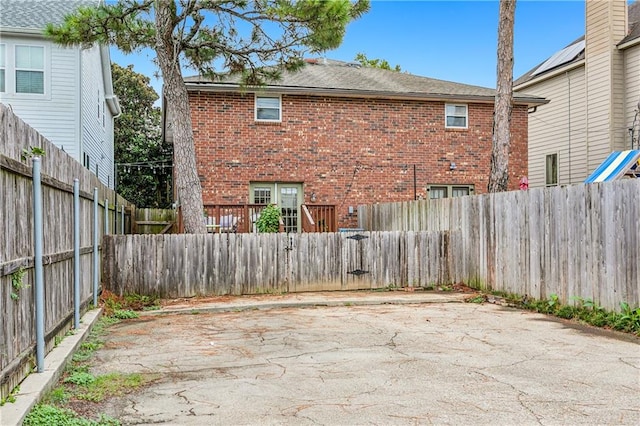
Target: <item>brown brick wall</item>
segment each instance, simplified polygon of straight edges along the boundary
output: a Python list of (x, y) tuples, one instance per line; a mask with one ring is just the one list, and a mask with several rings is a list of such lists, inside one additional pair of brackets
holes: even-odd
[[(255, 181), (304, 182), (304, 203), (311, 203), (310, 194), (315, 191), (317, 204), (333, 204), (337, 206), (340, 227), (356, 226), (356, 218), (348, 216), (348, 207), (363, 204), (413, 200), (414, 194), (414, 164), (416, 168), (417, 195), (426, 198), (426, 186), (430, 184), (474, 184), (476, 193), (486, 193), (490, 163), (493, 104), (469, 104), (469, 128), (462, 130), (444, 129), (444, 102), (340, 98), (316, 96), (282, 96), (282, 123), (255, 123), (254, 118), (254, 94), (192, 92), (190, 97), (198, 170), (202, 181), (204, 203), (249, 203), (249, 183)], [(517, 190), (520, 176), (527, 174), (527, 108), (518, 105), (513, 111), (509, 187)], [(449, 163), (456, 162), (457, 170), (449, 171)]]

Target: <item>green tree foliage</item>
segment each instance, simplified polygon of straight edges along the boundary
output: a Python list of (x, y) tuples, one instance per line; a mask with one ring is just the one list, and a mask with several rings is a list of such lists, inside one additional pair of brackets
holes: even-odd
[(392, 67), (387, 60), (381, 59), (370, 59), (363, 53), (358, 53), (354, 59), (356, 61), (362, 65), (362, 66), (367, 67), (377, 68), (399, 72), (401, 71), (401, 68), (398, 64)]
[(162, 143), (161, 134), (161, 109), (153, 105), (159, 97), (150, 84), (150, 80), (147, 76), (134, 72), (132, 64), (125, 68), (112, 63), (112, 74), (115, 93), (118, 97), (123, 113), (115, 122), (115, 160), (118, 168), (117, 181), (117, 189), (119, 193), (138, 207), (166, 208), (173, 202), (170, 196), (171, 180), (171, 147)]
[(183, 67), (190, 68), (205, 76), (215, 79), (230, 74), (240, 74), (245, 85), (259, 85), (279, 77), (284, 70), (293, 71), (304, 65), (303, 56), (307, 53), (317, 53), (338, 47), (341, 43), (348, 23), (369, 10), (369, 0), (227, 0), (120, 0), (114, 4), (104, 4), (96, 8), (80, 8), (75, 14), (66, 17), (62, 26), (49, 25), (44, 32), (56, 42), (63, 45), (84, 45), (98, 42), (113, 45), (127, 53), (149, 48), (155, 51), (164, 84), (163, 90), (166, 102), (170, 107), (169, 122), (173, 137), (176, 194), (182, 209), (185, 231), (189, 233), (207, 233), (202, 219), (202, 190), (197, 172), (193, 134), (187, 91), (182, 75)]

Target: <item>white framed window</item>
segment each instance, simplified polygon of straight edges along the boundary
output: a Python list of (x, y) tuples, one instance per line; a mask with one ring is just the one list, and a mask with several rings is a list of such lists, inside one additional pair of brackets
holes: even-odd
[(436, 185), (429, 185), (427, 189), (430, 199), (436, 199), (465, 196), (473, 194), (474, 190), (474, 185), (455, 185), (440, 184)]
[(281, 122), (281, 96), (277, 95), (265, 96), (255, 94), (255, 121)]
[(6, 91), (5, 87), (6, 85), (5, 80), (6, 82), (5, 72), (6, 74), (6, 45), (4, 44), (0, 44), (0, 93), (2, 93)]
[(468, 128), (468, 106), (465, 104), (445, 104), (445, 128)]
[(45, 94), (45, 50), (43, 46), (19, 45), (15, 45), (15, 93)]
[(558, 153), (546, 155), (545, 166), (545, 182), (546, 186), (553, 186), (558, 185)]

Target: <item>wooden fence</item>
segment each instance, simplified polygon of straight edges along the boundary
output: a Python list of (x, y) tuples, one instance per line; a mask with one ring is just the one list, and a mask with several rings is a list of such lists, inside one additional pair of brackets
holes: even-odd
[(626, 302), (633, 306), (640, 306), (640, 179), (627, 179), (616, 182), (548, 188), (445, 199), (361, 206), (358, 213), (361, 227), (370, 230), (401, 231), (435, 231), (448, 230), (461, 232), (463, 250), (454, 261), (464, 263), (468, 275), (462, 278), (472, 286), (531, 296), (540, 300), (556, 293), (564, 303), (570, 301), (572, 297), (591, 299), (607, 309), (619, 309), (620, 302)]
[(147, 208), (141, 209), (135, 208), (133, 214), (134, 218), (132, 232), (130, 233), (139, 234), (164, 234), (177, 232), (176, 211), (172, 209), (159, 209)]
[(248, 234), (166, 235), (142, 235), (108, 236), (104, 238), (103, 287), (120, 295), (129, 293), (153, 295), (172, 298), (201, 295), (246, 294), (332, 290), (374, 289), (390, 286), (403, 286), (426, 287), (439, 283), (458, 282), (464, 274), (463, 264), (452, 261), (462, 248), (460, 232), (364, 232), (365, 239), (353, 239), (354, 233)]
[[(53, 347), (56, 336), (64, 334), (73, 323), (73, 178), (80, 179), (81, 231), (80, 241), (81, 249), (81, 298), (84, 310), (92, 296), (92, 247), (93, 189), (97, 186), (101, 203), (98, 226), (100, 238), (104, 231), (104, 200), (108, 199), (111, 207), (108, 215), (111, 231), (121, 218), (120, 210), (117, 218), (113, 210), (116, 200), (119, 206), (129, 204), (97, 180), (92, 173), (44, 138), (14, 115), (6, 106), (0, 104), (0, 310), (3, 318), (0, 322), (0, 397), (4, 398), (31, 371), (35, 348), (35, 325), (33, 269), (33, 202), (31, 162), (21, 160), (22, 151), (35, 147), (43, 149), (45, 153), (42, 159), (43, 244), (45, 300), (45, 327), (47, 352)], [(12, 286), (12, 278), (16, 278), (24, 271), (22, 289)]]

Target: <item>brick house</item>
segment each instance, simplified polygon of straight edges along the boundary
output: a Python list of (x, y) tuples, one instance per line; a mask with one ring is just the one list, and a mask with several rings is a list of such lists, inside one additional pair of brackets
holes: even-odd
[[(298, 72), (284, 75), (280, 81), (258, 88), (240, 88), (236, 81), (211, 82), (201, 77), (185, 78), (189, 95), (198, 167), (205, 205), (216, 208), (215, 216), (221, 221), (220, 207), (277, 203), (282, 210), (286, 231), (327, 230), (357, 226), (357, 206), (364, 204), (459, 196), (486, 192), (490, 167), (494, 90), (324, 59), (311, 60)], [(512, 144), (509, 168), (509, 188), (517, 190), (519, 178), (527, 173), (527, 114), (529, 108), (545, 103), (544, 98), (515, 94), (512, 122)], [(241, 230), (251, 232), (250, 218)], [(315, 228), (308, 226), (310, 218)]]

